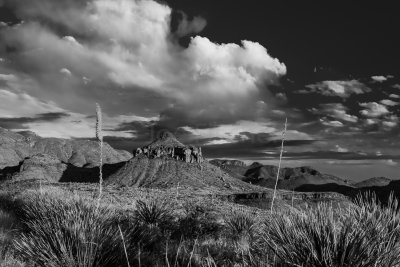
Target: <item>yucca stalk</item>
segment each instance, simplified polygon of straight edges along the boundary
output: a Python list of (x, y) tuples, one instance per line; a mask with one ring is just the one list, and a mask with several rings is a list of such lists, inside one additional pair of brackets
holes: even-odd
[(279, 176), (280, 172), (282, 157), (283, 156), (284, 144), (287, 127), (287, 119), (286, 117), (284, 128), (282, 135), (282, 139), (281, 146), (279, 162), (277, 173), (276, 181), (275, 183), (273, 197), (271, 203), (271, 214), (273, 211), (273, 207), (274, 201), (276, 197), (276, 193)]
[(103, 144), (102, 125), (102, 111), (100, 106), (97, 102), (96, 105), (96, 138), (99, 144), (100, 155), (99, 164), (100, 162), (99, 169), (99, 188), (98, 205), (99, 207), (103, 189), (103, 175), (102, 171), (103, 161)]

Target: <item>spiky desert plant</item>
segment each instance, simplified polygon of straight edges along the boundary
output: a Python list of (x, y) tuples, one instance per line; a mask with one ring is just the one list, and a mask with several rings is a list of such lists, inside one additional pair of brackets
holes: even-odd
[(118, 237), (118, 230), (114, 211), (102, 207), (98, 207), (82, 199), (73, 200), (69, 200), (61, 198), (55, 198), (45, 194), (41, 195), (25, 195), (23, 200), (18, 200), (15, 205), (15, 210), (23, 230), (19, 237), (14, 240), (14, 249), (22, 259), (32, 262), (36, 266), (52, 266), (56, 267), (67, 266), (80, 266), (84, 267), (99, 266), (120, 266), (123, 256), (120, 241)]
[(271, 203), (271, 214), (273, 211), (273, 206), (276, 195), (277, 186), (280, 172), (282, 157), (284, 148), (284, 144), (287, 127), (287, 119), (286, 117), (284, 129), (282, 135), (282, 139), (280, 152), (279, 163), (277, 173), (276, 181), (275, 183), (273, 195)]
[(103, 175), (102, 171), (103, 161), (103, 143), (102, 124), (102, 112), (101, 107), (97, 102), (96, 104), (96, 138), (99, 144), (100, 155), (99, 162), (99, 188), (98, 205), (99, 207), (102, 194), (103, 186)]
[(245, 250), (249, 250), (253, 240), (259, 232), (259, 225), (257, 219), (252, 214), (244, 212), (236, 212), (229, 216), (226, 220), (226, 227), (228, 232), (228, 236), (234, 241), (236, 245)]
[(388, 206), (381, 205), (373, 195), (358, 198), (355, 205), (351, 206), (346, 213), (335, 210), (330, 206), (325, 204), (320, 204), (315, 208), (305, 210), (301, 213), (290, 212), (286, 214), (280, 213), (272, 217), (264, 236), (264, 240), (279, 259), (282, 266), (317, 266), (321, 267), (342, 266), (354, 266), (358, 267), (365, 266), (400, 266), (400, 219), (397, 201), (391, 199)]

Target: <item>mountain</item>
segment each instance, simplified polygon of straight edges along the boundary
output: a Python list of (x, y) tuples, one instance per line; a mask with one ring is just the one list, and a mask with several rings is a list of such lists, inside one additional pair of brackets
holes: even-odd
[(353, 186), (360, 188), (378, 186), (385, 186), (389, 184), (392, 180), (388, 178), (384, 177), (374, 177), (357, 183), (352, 184), (355, 185)]
[[(87, 182), (98, 180), (100, 151), (98, 142), (89, 140), (73, 140), (53, 138), (42, 138), (31, 132), (22, 132), (18, 133), (0, 128), (0, 181), (5, 180), (28, 180), (32, 179), (45, 180), (53, 182), (63, 181)], [(103, 172), (109, 175), (115, 172), (119, 163), (129, 160), (132, 156), (129, 152), (114, 149), (106, 143), (104, 143), (103, 150)]]
[[(209, 162), (225, 170), (234, 177), (249, 183), (268, 188), (274, 188), (276, 182), (276, 178), (278, 167), (270, 165), (264, 165), (258, 162), (254, 162), (249, 166), (247, 166), (242, 162), (234, 160), (213, 160)], [(333, 183), (352, 187), (347, 181), (338, 177), (332, 175), (320, 173), (320, 172), (310, 167), (304, 166), (303, 167), (291, 168), (281, 168), (277, 188), (282, 189), (291, 190), (296, 188), (305, 184), (326, 184)]]
[[(17, 133), (1, 128), (0, 129), (0, 169), (4, 169), (6, 167), (18, 166), (24, 159), (39, 154), (46, 154), (55, 158), (64, 163), (80, 167), (92, 167), (99, 166), (99, 145), (97, 141), (51, 138), (42, 138), (31, 132), (25, 132)], [(103, 151), (103, 162), (106, 164), (111, 164), (129, 160), (133, 156), (129, 152), (114, 149), (108, 144), (104, 142)]]
[(246, 178), (244, 175), (249, 167), (242, 161), (238, 160), (228, 160), (214, 159), (209, 161), (212, 164), (221, 168), (231, 175), (233, 177), (242, 180)]
[(211, 164), (202, 157), (201, 148), (183, 144), (177, 140), (171, 133), (165, 132), (151, 144), (137, 149), (134, 157), (123, 165), (118, 171), (105, 180), (105, 184), (139, 187), (164, 188), (190, 187), (207, 190), (212, 189), (220, 191), (221, 190), (260, 190), (260, 188), (241, 181), (232, 177), (222, 169), (216, 166)]

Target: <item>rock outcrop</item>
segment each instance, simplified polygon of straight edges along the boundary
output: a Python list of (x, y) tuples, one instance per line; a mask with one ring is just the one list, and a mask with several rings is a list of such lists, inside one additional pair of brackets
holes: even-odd
[(163, 132), (160, 137), (152, 143), (144, 147), (138, 148), (133, 152), (135, 156), (143, 155), (149, 158), (164, 158), (166, 157), (171, 158), (189, 163), (202, 163), (204, 160), (202, 154), (201, 147), (189, 146), (184, 145), (175, 138), (171, 133), (167, 132)]

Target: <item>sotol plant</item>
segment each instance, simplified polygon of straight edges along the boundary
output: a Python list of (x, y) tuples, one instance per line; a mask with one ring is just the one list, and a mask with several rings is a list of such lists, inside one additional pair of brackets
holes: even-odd
[(98, 206), (99, 206), (103, 188), (103, 176), (102, 172), (103, 160), (103, 143), (102, 124), (102, 111), (100, 106), (97, 102), (96, 105), (96, 138), (99, 144), (100, 155), (99, 164), (100, 162), (99, 169), (99, 189)]

